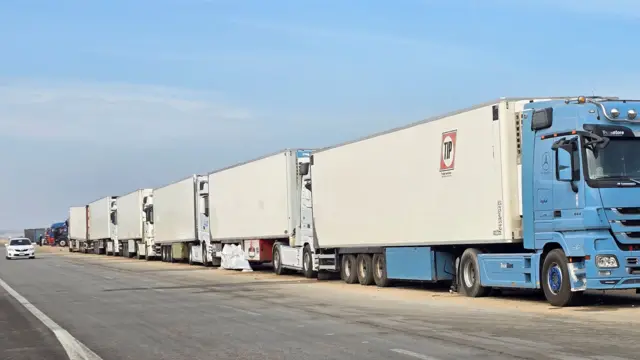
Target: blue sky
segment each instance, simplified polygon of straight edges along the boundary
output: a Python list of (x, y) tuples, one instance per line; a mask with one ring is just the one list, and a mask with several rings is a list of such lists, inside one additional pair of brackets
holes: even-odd
[(314, 147), (328, 145), (419, 120), (429, 116), (503, 96), (534, 96), (600, 94), (637, 98), (640, 76), (637, 64), (640, 52), (635, 45), (639, 32), (637, 1), (518, 0), (453, 1), (401, 0), (268, 0), (123, 0), (85, 1), (0, 0), (0, 140), (4, 144), (0, 165), (0, 229), (42, 226), (65, 218), (70, 205), (83, 204), (106, 195), (119, 195), (141, 187), (155, 187), (197, 172), (203, 173), (286, 147)]

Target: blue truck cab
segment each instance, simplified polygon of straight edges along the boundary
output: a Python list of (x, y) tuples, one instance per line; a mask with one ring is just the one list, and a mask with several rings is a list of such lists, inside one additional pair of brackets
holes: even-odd
[(501, 254), (475, 254), (480, 275), (479, 285), (466, 290), (468, 296), (482, 296), (492, 287), (534, 288), (542, 289), (548, 302), (555, 306), (572, 305), (587, 290), (639, 289), (640, 282), (640, 121), (637, 117), (640, 101), (620, 100), (616, 98), (580, 97), (576, 99), (533, 102), (526, 105), (522, 114), (522, 195), (523, 253)]

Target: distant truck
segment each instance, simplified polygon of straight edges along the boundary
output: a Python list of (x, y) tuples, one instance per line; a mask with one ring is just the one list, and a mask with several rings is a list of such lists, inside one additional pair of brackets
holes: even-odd
[(185, 179), (153, 190), (153, 240), (151, 245), (146, 248), (151, 253), (159, 255), (164, 262), (186, 261), (190, 263), (199, 263), (207, 266), (211, 264), (219, 264), (219, 258), (214, 258), (214, 254), (220, 250), (210, 242), (209, 221), (209, 194), (208, 179), (206, 175), (198, 175), (194, 174)]
[(32, 243), (36, 243), (39, 245), (44, 245), (40, 242), (45, 240), (44, 239), (46, 228), (32, 228), (28, 229), (24, 229), (24, 237), (30, 239)]
[(309, 162), (310, 150), (304, 149), (287, 149), (264, 157), (212, 172), (208, 177), (210, 197), (211, 241), (219, 248), (231, 244), (239, 246), (244, 253), (244, 258), (252, 265), (272, 263), (278, 268), (298, 270), (304, 270), (304, 258), (308, 266), (312, 266), (313, 253), (306, 250), (312, 235), (310, 231), (311, 218), (310, 199), (299, 172), (300, 167)]
[(140, 189), (130, 193), (116, 198), (117, 218), (118, 222), (117, 227), (118, 236), (117, 241), (118, 245), (117, 248), (121, 249), (120, 256), (129, 257), (137, 256), (138, 259), (144, 258), (150, 259), (156, 256), (153, 252), (146, 249), (153, 246), (153, 221), (151, 216), (152, 212), (152, 189)]
[[(322, 272), (339, 272), (346, 283), (387, 286), (394, 280), (443, 281), (452, 283), (453, 289), (472, 297), (487, 296), (492, 288), (541, 289), (550, 304), (560, 307), (574, 303), (585, 290), (640, 289), (640, 283), (640, 156), (640, 122), (637, 116), (640, 101), (622, 101), (616, 98), (580, 97), (568, 99), (502, 99), (312, 153), (309, 167), (301, 165), (300, 172), (307, 189), (311, 190), (312, 222), (300, 224), (309, 237), (309, 251), (318, 262), (312, 269)], [(242, 203), (249, 210), (258, 199)], [(279, 274), (284, 266), (276, 265), (274, 270)], [(253, 181), (251, 187), (260, 186), (260, 181)]]
[(117, 211), (116, 202), (117, 196), (109, 196), (96, 200), (88, 205), (88, 223), (89, 225), (88, 230), (87, 249), (96, 254), (100, 254), (115, 255), (119, 253), (121, 249), (117, 246)]
[(88, 204), (84, 206), (80, 206), (70, 207), (68, 220), (69, 226), (68, 230), (69, 236), (69, 252), (82, 252), (87, 253), (89, 250), (87, 242), (88, 238), (88, 217), (89, 209)]
[(68, 240), (68, 236), (67, 221), (63, 222), (59, 222), (51, 224), (51, 226), (45, 230), (45, 238), (48, 245), (53, 246), (59, 246), (63, 247), (67, 246)]

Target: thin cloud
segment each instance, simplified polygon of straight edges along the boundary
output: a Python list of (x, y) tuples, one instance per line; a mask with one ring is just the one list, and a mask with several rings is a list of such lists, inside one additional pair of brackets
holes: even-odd
[(60, 83), (18, 81), (0, 83), (0, 111), (4, 120), (0, 123), (0, 133), (4, 136), (24, 138), (31, 138), (112, 143), (133, 141), (147, 143), (156, 140), (196, 137), (210, 133), (214, 136), (235, 134), (253, 120), (252, 114), (246, 109), (227, 105), (219, 94), (166, 87), (111, 83), (66, 82)]

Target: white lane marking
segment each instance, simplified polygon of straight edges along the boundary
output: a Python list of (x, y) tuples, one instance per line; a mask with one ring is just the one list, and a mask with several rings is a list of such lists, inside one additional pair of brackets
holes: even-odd
[(413, 357), (418, 359), (425, 360), (438, 360), (438, 358), (433, 357), (425, 355), (402, 349), (389, 349), (392, 351), (401, 354)]
[(0, 286), (3, 288), (31, 313), (53, 332), (66, 352), (70, 360), (102, 360), (102, 358), (93, 352), (59, 325), (38, 309), (1, 279), (0, 280)]
[(218, 304), (215, 306), (221, 307), (227, 309), (233, 310), (251, 315), (256, 316), (261, 316), (261, 314), (247, 310), (242, 309), (230, 306), (223, 305), (219, 304)]

